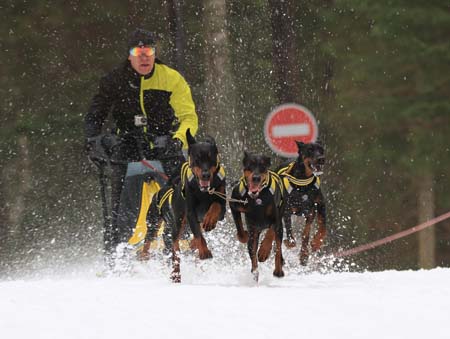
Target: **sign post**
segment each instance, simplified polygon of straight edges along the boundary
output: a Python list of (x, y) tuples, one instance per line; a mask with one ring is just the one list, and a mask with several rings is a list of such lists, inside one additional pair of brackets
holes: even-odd
[(274, 152), (283, 157), (292, 158), (298, 156), (298, 150), (295, 141), (301, 141), (305, 143), (316, 142), (318, 134), (318, 125), (312, 113), (306, 107), (296, 104), (290, 103), (275, 107), (266, 118), (264, 129), (265, 141)]

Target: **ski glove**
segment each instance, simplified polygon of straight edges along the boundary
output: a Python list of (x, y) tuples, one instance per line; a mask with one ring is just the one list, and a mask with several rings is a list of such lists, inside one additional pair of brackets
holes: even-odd
[(98, 167), (106, 165), (108, 161), (108, 156), (103, 145), (102, 138), (103, 140), (103, 135), (100, 135), (95, 137), (89, 138), (86, 140), (86, 144), (85, 148), (89, 159), (91, 161)]
[(158, 159), (164, 159), (178, 157), (182, 154), (181, 149), (182, 151), (182, 141), (177, 138), (173, 138), (170, 136), (163, 136), (161, 137), (156, 137), (154, 141), (154, 148), (158, 150)]

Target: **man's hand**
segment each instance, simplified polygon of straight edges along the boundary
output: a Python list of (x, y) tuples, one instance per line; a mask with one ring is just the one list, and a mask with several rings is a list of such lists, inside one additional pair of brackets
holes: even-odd
[(180, 139), (176, 138), (171, 138), (171, 139), (169, 142), (168, 149), (168, 153), (177, 154), (178, 154), (181, 152), (183, 145), (182, 141)]
[(180, 139), (176, 138), (170, 138), (167, 142), (164, 152), (164, 157), (176, 157), (180, 156), (181, 153), (182, 155), (182, 147), (183, 145)]
[(108, 161), (108, 157), (102, 144), (102, 135), (100, 135), (95, 137), (89, 138), (86, 140), (85, 149), (89, 159), (91, 161), (98, 167), (105, 165)]

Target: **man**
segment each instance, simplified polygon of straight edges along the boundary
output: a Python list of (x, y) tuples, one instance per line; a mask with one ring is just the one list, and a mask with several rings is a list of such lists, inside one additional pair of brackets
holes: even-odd
[[(198, 119), (190, 89), (184, 78), (175, 70), (169, 67), (156, 58), (156, 47), (157, 39), (154, 33), (139, 28), (130, 35), (128, 42), (128, 59), (100, 80), (98, 93), (94, 96), (89, 110), (85, 117), (85, 132), (89, 157), (95, 164), (104, 162), (104, 151), (99, 140), (104, 122), (110, 113), (115, 124), (115, 132), (118, 142), (109, 150), (111, 170), (112, 225), (105, 225), (104, 238), (106, 256), (112, 254), (119, 242), (123, 241), (123, 233), (118, 224), (123, 208), (120, 210), (121, 198), (126, 194), (127, 186), (124, 182), (127, 171), (128, 163), (154, 159), (161, 160), (165, 174), (171, 179), (176, 174), (183, 160), (181, 148), (187, 148), (186, 133), (188, 127), (194, 135), (198, 128)], [(141, 205), (139, 201), (135, 209), (139, 212)], [(144, 199), (142, 190), (140, 197)]]

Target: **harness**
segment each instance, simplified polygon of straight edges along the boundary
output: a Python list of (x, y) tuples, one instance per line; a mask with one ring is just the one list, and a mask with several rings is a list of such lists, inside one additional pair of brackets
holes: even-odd
[[(184, 199), (185, 197), (185, 189), (186, 183), (188, 183), (192, 182), (195, 177), (193, 172), (190, 166), (190, 160), (189, 162), (185, 162), (182, 166), (181, 173), (181, 193), (183, 197)], [(217, 162), (216, 167), (216, 171), (213, 176), (217, 176), (222, 182), (225, 178), (225, 171), (223, 167), (221, 166), (219, 162)]]
[(163, 206), (167, 199), (169, 199), (169, 204), (171, 207), (172, 203), (172, 199), (174, 190), (175, 189), (171, 188), (166, 192), (165, 192), (163, 196), (161, 198), (158, 204), (157, 205), (159, 212), (161, 213), (162, 206)]
[[(274, 172), (269, 170), (267, 175), (264, 181), (261, 186), (261, 191), (266, 188), (268, 188), (271, 194), (274, 196), (278, 188), (279, 192), (283, 192), (283, 185), (282, 181), (280, 177), (277, 173)], [(241, 197), (245, 196), (248, 192), (248, 184), (246, 179), (245, 176), (242, 176), (239, 181), (239, 193)], [(280, 206), (282, 202), (282, 199), (280, 199), (280, 204), (279, 202)]]
[(320, 178), (314, 175), (309, 178), (305, 179), (299, 179), (291, 175), (290, 173), (296, 162), (291, 162), (289, 165), (279, 170), (278, 173), (282, 177), (284, 187), (289, 194), (295, 187), (299, 188), (309, 186), (315, 186), (316, 188), (320, 188)]

